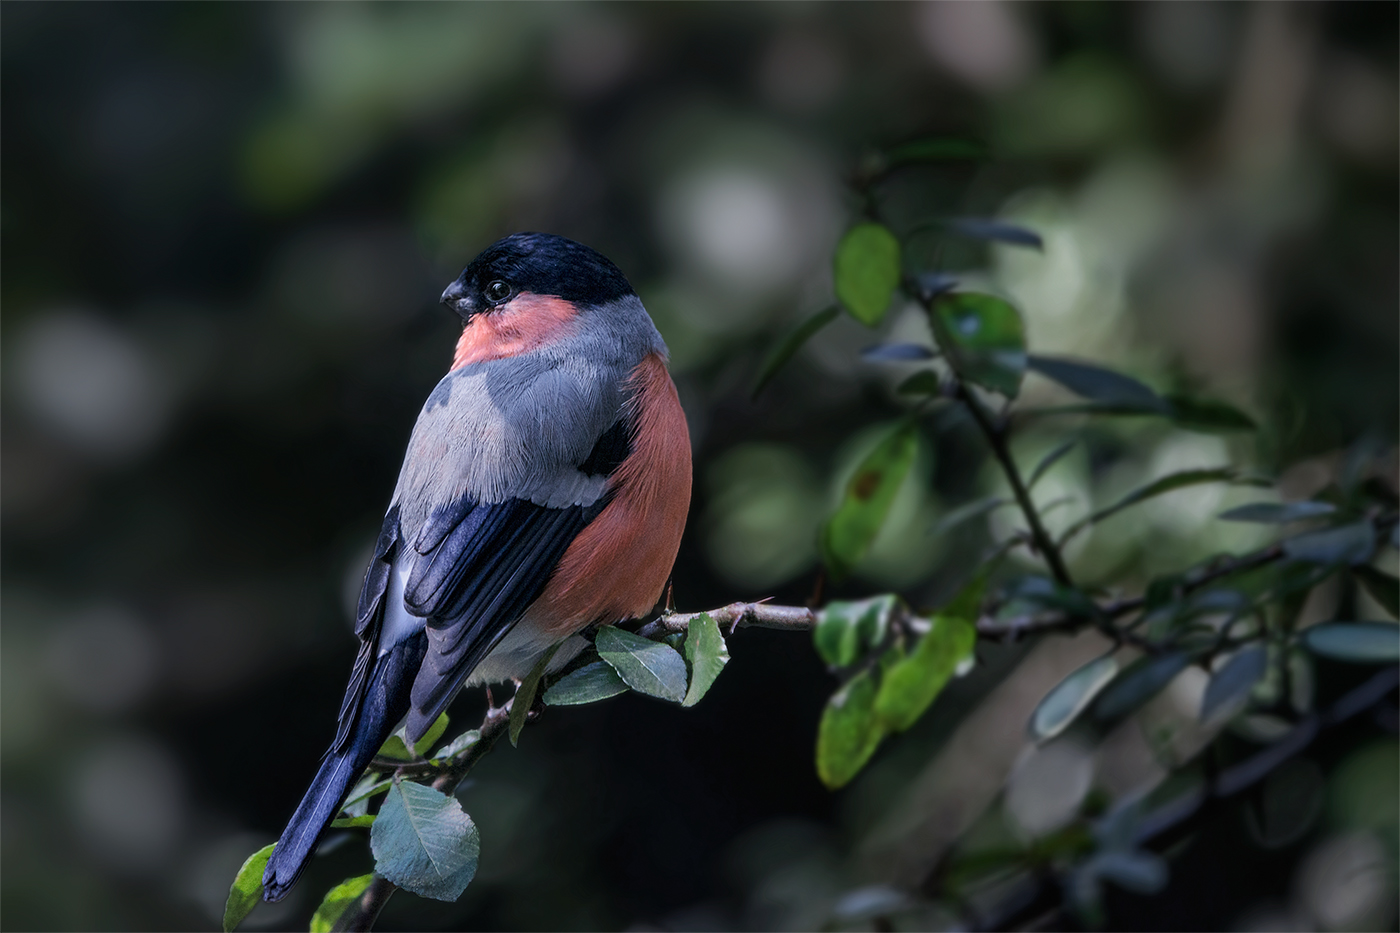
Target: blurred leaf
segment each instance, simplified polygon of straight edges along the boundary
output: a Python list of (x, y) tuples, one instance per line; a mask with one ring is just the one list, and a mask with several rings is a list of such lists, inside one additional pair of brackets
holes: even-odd
[(911, 395), (909, 394), (938, 395), (941, 391), (941, 384), (936, 373), (931, 370), (923, 370), (912, 375), (900, 383), (896, 390), (898, 394)]
[(928, 534), (932, 536), (942, 535), (964, 523), (982, 516), (994, 510), (1009, 501), (1001, 497), (992, 496), (970, 502), (956, 508), (944, 514), (930, 529)]
[(1168, 394), (1163, 397), (1169, 406), (1170, 416), (1174, 423), (1183, 428), (1210, 433), (1236, 431), (1252, 431), (1257, 429), (1257, 423), (1247, 415), (1226, 403), (1217, 400), (1192, 398), (1177, 394)]
[[(392, 778), (378, 779), (376, 774), (370, 772), (352, 790), (348, 798), (342, 806), (342, 811), (363, 800), (368, 800), (392, 784)], [(349, 813), (350, 816), (364, 815), (358, 813)]]
[(987, 584), (995, 564), (994, 560), (982, 564), (969, 580), (939, 611), (939, 615), (962, 619), (970, 624), (975, 625), (980, 615)]
[(444, 712), (438, 717), (419, 741), (414, 746), (414, 754), (419, 757), (424, 757), (432, 747), (444, 733), (449, 723), (448, 715)]
[(1156, 695), (1190, 663), (1190, 656), (1183, 652), (1170, 652), (1165, 654), (1141, 658), (1128, 667), (1102, 692), (1094, 706), (1093, 714), (1100, 722), (1116, 719), (1133, 711)]
[(1056, 382), (1082, 398), (1113, 407), (1155, 413), (1165, 413), (1168, 409), (1167, 403), (1146, 385), (1128, 376), (1091, 364), (1065, 359), (1031, 355), (1027, 359), (1027, 367)]
[(457, 800), (429, 787), (408, 781), (398, 781), (389, 791), (370, 833), (371, 848), (375, 858), (375, 870), (393, 883), (423, 897), (454, 902), (474, 877), (479, 859), (479, 833), (473, 822)]
[(860, 601), (833, 601), (817, 613), (817, 624), (813, 631), (814, 644), (818, 653), (828, 665), (835, 667), (848, 667), (867, 651), (883, 642), (888, 629), (890, 618), (898, 602), (897, 597), (888, 594)]
[(351, 905), (362, 896), (373, 880), (373, 872), (343, 881), (328, 892), (313, 915), (310, 924), (310, 933), (331, 933), (337, 922)]
[(372, 826), (375, 819), (375, 815), (365, 814), (338, 818), (332, 821), (331, 828), (338, 829), (365, 828)]
[(993, 241), (1043, 250), (1043, 241), (1040, 235), (1017, 225), (994, 220), (979, 218), (956, 218), (947, 222), (948, 229), (960, 235), (975, 239)]
[(229, 891), (222, 922), (223, 933), (231, 933), (261, 899), (262, 889), (262, 877), (269, 859), (275, 847), (275, 843), (261, 848), (247, 858), (236, 874)]
[(402, 736), (396, 732), (387, 739), (375, 755), (378, 757), (406, 761), (412, 760), (414, 756), (408, 748)]
[(1253, 645), (1243, 649), (1231, 657), (1222, 668), (1212, 675), (1203, 698), (1199, 717), (1202, 722), (1207, 722), (1223, 709), (1229, 709), (1244, 699), (1267, 671), (1267, 651), (1263, 645)]
[(760, 374), (751, 394), (751, 398), (756, 398), (771, 380), (809, 339), (839, 316), (840, 310), (838, 306), (833, 305), (817, 313), (799, 325), (780, 342), (769, 355), (760, 369)]
[(620, 676), (627, 685), (640, 693), (679, 703), (685, 698), (687, 686), (687, 674), (684, 661), (680, 654), (670, 647), (613, 626), (604, 626), (599, 629), (595, 642), (599, 654)]
[(480, 730), (474, 729), (460, 734), (436, 753), (435, 760), (444, 760), (452, 758), (462, 753), (477, 743), (481, 737)]
[(930, 629), (920, 640), (912, 653), (899, 660), (884, 672), (874, 703), (875, 713), (884, 730), (899, 732), (909, 729), (935, 700), (948, 681), (963, 663), (972, 657), (977, 632), (967, 621), (949, 616), (934, 616)]
[(1085, 594), (1076, 588), (1063, 586), (1044, 576), (1024, 576), (1007, 585), (1006, 594), (1009, 600), (1021, 600), (1043, 608), (1061, 611), (1074, 616), (1089, 618), (1096, 616), (1099, 610), (1097, 604)]
[(885, 158), (890, 167), (906, 164), (924, 162), (980, 160), (988, 157), (987, 149), (983, 145), (969, 140), (950, 137), (939, 137), (912, 141), (896, 146), (886, 151)]
[(1302, 644), (1313, 654), (1337, 660), (1359, 663), (1392, 663), (1400, 659), (1400, 624), (1383, 621), (1364, 621), (1360, 622), (1329, 622), (1312, 626), (1304, 630), (1300, 637)]
[(1145, 895), (1159, 893), (1166, 885), (1169, 874), (1167, 863), (1153, 852), (1140, 851), (1115, 851), (1099, 854), (1093, 861), (1095, 871), (1098, 876), (1126, 890)]
[(1058, 460), (1064, 457), (1078, 442), (1078, 438), (1071, 438), (1054, 448), (1041, 459), (1030, 475), (1026, 485), (1027, 491), (1031, 490)]
[(1284, 556), (1293, 561), (1331, 566), (1363, 564), (1370, 559), (1375, 547), (1375, 532), (1371, 522), (1363, 521), (1312, 532), (1283, 540)]
[(845, 785), (857, 774), (874, 753), (884, 736), (884, 730), (874, 710), (877, 688), (871, 672), (863, 671), (837, 691), (828, 701), (819, 724), (816, 753), (817, 775), (828, 788), (835, 789)]
[(546, 704), (558, 706), (587, 704), (615, 696), (628, 691), (628, 686), (610, 665), (600, 660), (588, 664), (573, 671), (558, 680), (545, 693), (543, 699)]
[(1012, 398), (1017, 395), (1026, 365), (1023, 324), (1017, 310), (1004, 300), (985, 294), (963, 292), (941, 295), (934, 304), (934, 329), (941, 347), (953, 362), (954, 368), (970, 382)]
[(1362, 584), (1368, 593), (1392, 616), (1400, 616), (1400, 580), (1367, 564), (1361, 564), (1353, 568), (1352, 572)]
[(1306, 501), (1287, 503), (1273, 503), (1265, 502), (1251, 503), (1234, 508), (1220, 514), (1218, 518), (1228, 521), (1273, 524), (1281, 524), (1328, 515), (1335, 511), (1335, 506), (1324, 502)]
[(1326, 783), (1317, 764), (1307, 759), (1296, 759), (1283, 764), (1268, 776), (1251, 798), (1251, 806), (1245, 808), (1246, 823), (1255, 841), (1266, 849), (1282, 848), (1299, 840), (1312, 828), (1323, 808)]
[(959, 280), (950, 274), (937, 272), (920, 273), (913, 277), (913, 283), (917, 296), (924, 302), (930, 302), (937, 296), (954, 288), (959, 284)]
[(689, 688), (682, 703), (686, 707), (693, 706), (703, 697), (730, 659), (727, 646), (718, 625), (708, 613), (703, 613), (690, 623), (684, 643), (685, 657), (691, 667), (691, 678)]
[(932, 349), (923, 345), (910, 343), (888, 343), (873, 345), (862, 350), (861, 355), (863, 359), (872, 362), (904, 362), (928, 360), (937, 356)]
[(913, 464), (917, 450), (917, 433), (914, 424), (907, 424), (897, 429), (864, 458), (847, 484), (841, 504), (822, 529), (820, 543), (823, 558), (834, 579), (844, 580), (866, 554), (882, 526), (897, 493)]
[(509, 736), (512, 746), (517, 746), (519, 737), (527, 721), (530, 709), (533, 705), (540, 682), (550, 661), (561, 645), (557, 643), (543, 653), (530, 672), (519, 685), (512, 701), (509, 719)]
[(882, 321), (900, 281), (901, 271), (900, 243), (889, 229), (879, 223), (863, 223), (849, 229), (837, 246), (834, 259), (834, 281), (836, 295), (852, 316), (868, 327), (874, 327)]
[(1029, 721), (1029, 732), (1034, 739), (1042, 742), (1057, 736), (1070, 726), (1117, 673), (1119, 668), (1117, 660), (1111, 655), (1106, 655), (1081, 666), (1058, 684), (1039, 702)]
[(1086, 527), (1099, 522), (1125, 509), (1147, 500), (1178, 489), (1200, 484), (1232, 481), (1238, 473), (1232, 468), (1224, 468), (1186, 470), (1167, 475), (1133, 491), (1114, 504), (1090, 515), (1071, 525), (1061, 536), (1060, 542), (1064, 543)]

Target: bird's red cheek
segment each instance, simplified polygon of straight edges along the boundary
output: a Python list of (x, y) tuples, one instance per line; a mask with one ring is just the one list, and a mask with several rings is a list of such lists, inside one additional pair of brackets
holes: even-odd
[(455, 350), (452, 369), (475, 363), (515, 356), (547, 345), (561, 339), (570, 333), (577, 319), (577, 312), (572, 303), (558, 297), (522, 292), (501, 308), (473, 316), (464, 328)]

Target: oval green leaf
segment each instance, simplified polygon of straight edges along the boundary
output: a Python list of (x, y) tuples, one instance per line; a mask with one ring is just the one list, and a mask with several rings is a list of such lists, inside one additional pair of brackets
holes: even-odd
[(261, 848), (247, 858), (237, 873), (229, 891), (222, 922), (223, 933), (231, 933), (260, 900), (262, 892), (262, 877), (268, 861), (277, 844), (273, 843)]
[(866, 554), (883, 525), (894, 499), (914, 462), (918, 445), (917, 432), (914, 424), (907, 424), (896, 430), (863, 459), (848, 482), (840, 506), (822, 528), (820, 545), (824, 561), (835, 580), (844, 580)]
[(683, 701), (687, 688), (687, 674), (684, 660), (679, 653), (669, 646), (612, 626), (603, 626), (598, 632), (595, 642), (600, 657), (612, 667), (629, 687), (647, 695), (678, 703)]
[(1118, 672), (1118, 662), (1111, 654), (1096, 659), (1077, 669), (1053, 688), (1038, 704), (1029, 721), (1029, 734), (1038, 741), (1046, 741), (1058, 735), (1071, 725)]
[(883, 641), (888, 628), (890, 617), (897, 604), (897, 597), (888, 594), (861, 601), (833, 601), (817, 613), (817, 621), (813, 633), (815, 646), (819, 654), (828, 665), (835, 667), (846, 667), (854, 663), (862, 653)]
[(1267, 671), (1267, 650), (1261, 645), (1253, 645), (1238, 652), (1213, 674), (1203, 697), (1200, 713), (1200, 720), (1205, 723), (1215, 717), (1221, 710), (1234, 708), (1245, 698)]
[(834, 259), (834, 280), (837, 297), (852, 315), (863, 324), (873, 327), (880, 323), (900, 282), (901, 270), (900, 244), (889, 228), (877, 223), (864, 223), (851, 228), (843, 237), (837, 247)]
[(875, 701), (875, 713), (885, 730), (898, 732), (907, 730), (923, 715), (958, 669), (972, 658), (977, 632), (967, 621), (947, 616), (934, 616), (930, 630), (921, 638), (913, 652), (899, 660), (884, 672)]
[(823, 712), (818, 732), (816, 752), (817, 775), (828, 788), (835, 789), (843, 786), (855, 777), (874, 753), (884, 736), (884, 730), (874, 710), (877, 688), (870, 671), (863, 671), (840, 689), (830, 698)]
[(1170, 419), (1180, 427), (1198, 432), (1213, 433), (1257, 430), (1257, 425), (1254, 420), (1244, 413), (1226, 403), (1214, 399), (1192, 398), (1176, 394), (1167, 394), (1164, 398), (1168, 405)]
[(936, 337), (956, 371), (968, 381), (1011, 398), (1017, 396), (1027, 363), (1023, 324), (1019, 313), (1008, 302), (990, 295), (968, 292), (943, 294), (936, 300), (932, 318)]
[(626, 692), (629, 688), (609, 663), (599, 660), (580, 667), (561, 678), (546, 691), (543, 697), (545, 704), (557, 706), (581, 705), (606, 699)]
[(1375, 530), (1371, 523), (1365, 520), (1301, 535), (1283, 541), (1284, 555), (1292, 561), (1330, 566), (1363, 564), (1370, 559), (1375, 547)]
[(1400, 616), (1400, 580), (1371, 566), (1362, 564), (1353, 568), (1352, 572), (1371, 596), (1392, 616)]
[(1072, 360), (1032, 355), (1027, 358), (1027, 367), (1056, 382), (1080, 397), (1119, 409), (1138, 410), (1148, 413), (1166, 413), (1168, 404), (1151, 389), (1137, 380), (1122, 374), (1088, 363)]
[(1335, 511), (1335, 506), (1325, 502), (1309, 501), (1287, 503), (1256, 502), (1236, 507), (1220, 514), (1217, 518), (1227, 521), (1272, 524), (1281, 524), (1329, 515)]
[(1128, 667), (1102, 692), (1094, 706), (1094, 717), (1101, 721), (1111, 720), (1130, 713), (1155, 696), (1190, 663), (1190, 656), (1183, 652), (1172, 652), (1166, 654), (1143, 658)]
[(376, 871), (395, 884), (423, 897), (455, 902), (474, 877), (479, 857), (479, 833), (472, 820), (456, 799), (424, 785), (403, 781), (392, 786), (371, 829), (370, 839)]
[(375, 876), (371, 873), (348, 879), (331, 889), (313, 915), (309, 928), (311, 933), (330, 933), (349, 907), (363, 894)]
[(703, 697), (729, 660), (727, 646), (718, 625), (708, 613), (703, 613), (691, 622), (687, 630), (684, 646), (685, 656), (691, 667), (691, 676), (689, 688), (682, 703), (686, 707), (693, 706)]
[(1307, 628), (1300, 636), (1301, 643), (1313, 654), (1337, 660), (1358, 663), (1393, 663), (1400, 659), (1400, 624), (1382, 621), (1365, 621), (1361, 622), (1328, 622)]

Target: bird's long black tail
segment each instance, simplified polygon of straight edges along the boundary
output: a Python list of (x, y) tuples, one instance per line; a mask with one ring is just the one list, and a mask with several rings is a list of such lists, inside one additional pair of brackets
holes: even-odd
[(397, 725), (408, 713), (413, 680), (421, 664), (427, 645), (426, 633), (420, 632), (392, 648), (386, 655), (374, 661), (368, 684), (357, 711), (348, 711), (356, 720), (348, 741), (341, 746), (333, 745), (283, 833), (267, 864), (263, 877), (264, 899), (271, 902), (280, 900), (293, 886), (363, 770)]

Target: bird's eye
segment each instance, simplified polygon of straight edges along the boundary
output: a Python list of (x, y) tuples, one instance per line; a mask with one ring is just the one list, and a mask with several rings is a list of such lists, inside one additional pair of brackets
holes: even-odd
[(487, 285), (484, 291), (486, 297), (493, 302), (499, 302), (504, 300), (510, 296), (511, 292), (511, 287), (505, 282), (500, 280), (496, 280)]

